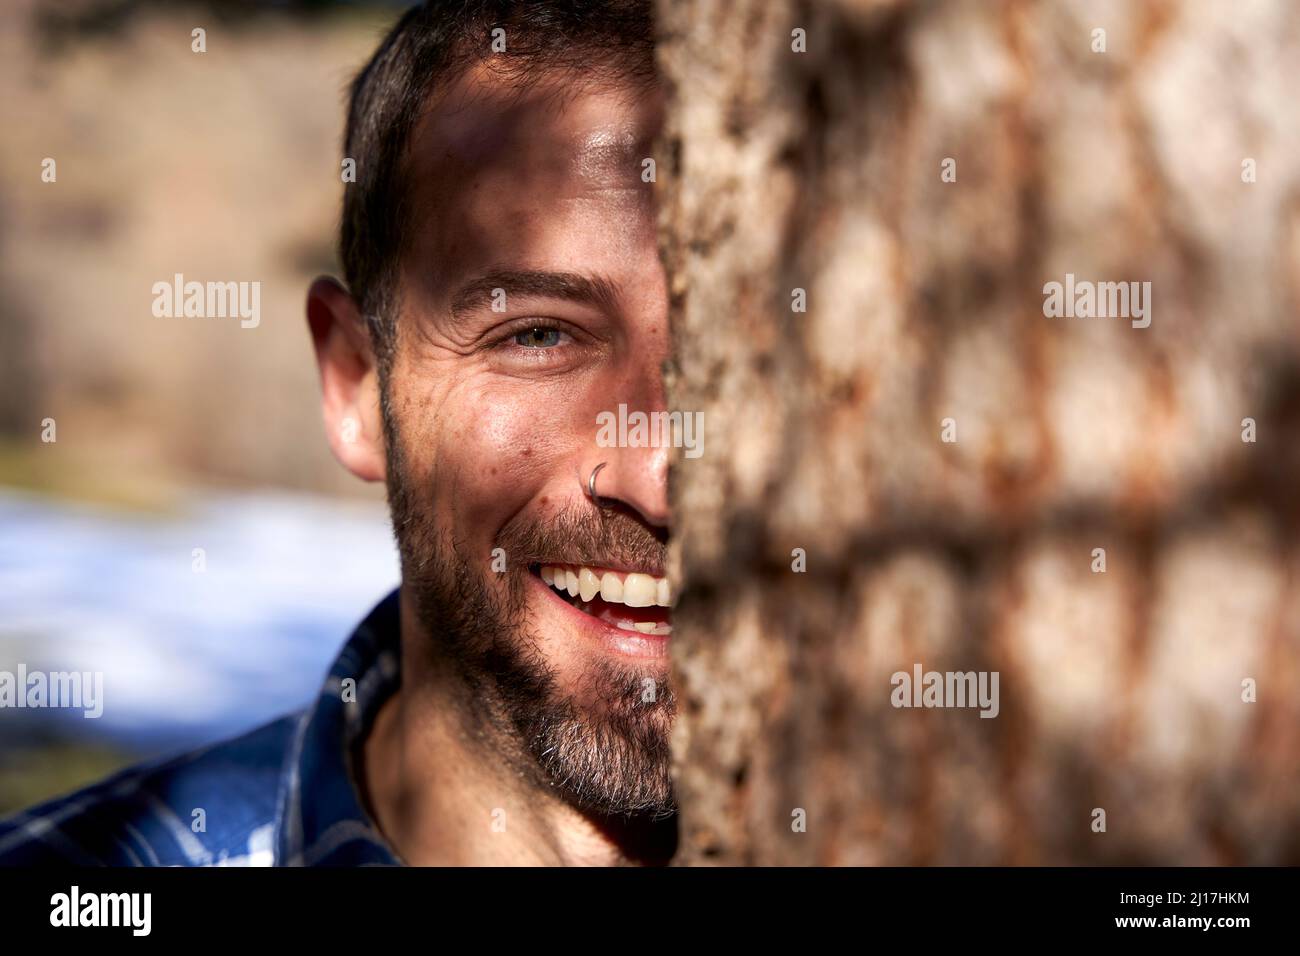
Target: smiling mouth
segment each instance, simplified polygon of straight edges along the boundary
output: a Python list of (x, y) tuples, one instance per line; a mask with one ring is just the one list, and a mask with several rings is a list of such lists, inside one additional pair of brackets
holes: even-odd
[(668, 636), (671, 632), (671, 587), (667, 579), (639, 572), (630, 573), (576, 565), (539, 565), (534, 568), (535, 573), (561, 598), (577, 610), (609, 626), (645, 635)]

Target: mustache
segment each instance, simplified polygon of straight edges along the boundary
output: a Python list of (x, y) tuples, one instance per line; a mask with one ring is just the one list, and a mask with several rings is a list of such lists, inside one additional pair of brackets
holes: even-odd
[(498, 536), (497, 543), (514, 563), (539, 564), (543, 563), (584, 565), (628, 571), (642, 571), (657, 576), (664, 576), (667, 556), (666, 533), (661, 530), (652, 530), (636, 517), (618, 508), (603, 509), (570, 505), (547, 517), (521, 516), (505, 526)]

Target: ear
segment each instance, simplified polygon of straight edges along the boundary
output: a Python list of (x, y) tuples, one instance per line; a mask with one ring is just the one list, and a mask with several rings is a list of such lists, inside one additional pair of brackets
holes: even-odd
[(307, 296), (307, 317), (320, 373), (323, 417), (330, 446), (335, 456), (350, 472), (366, 481), (382, 481), (385, 473), (385, 456), (377, 370), (367, 328), (354, 299), (335, 279), (321, 276), (312, 283)]

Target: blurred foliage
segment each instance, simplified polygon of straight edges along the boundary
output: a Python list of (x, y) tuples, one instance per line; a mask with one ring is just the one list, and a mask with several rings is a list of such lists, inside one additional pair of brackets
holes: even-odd
[(118, 749), (63, 740), (34, 741), (19, 748), (7, 748), (0, 758), (0, 817), (31, 807), (38, 803), (79, 789), (133, 764), (140, 759), (140, 755)]
[(35, 25), (37, 37), (47, 52), (58, 52), (74, 42), (115, 36), (127, 30), (139, 16), (154, 11), (176, 14), (180, 8), (188, 8), (219, 23), (230, 25), (256, 22), (269, 16), (315, 17), (367, 7), (400, 7), (412, 5), (398, 0), (189, 0), (179, 3), (174, 0), (76, 0), (53, 7), (40, 7), (35, 14)]

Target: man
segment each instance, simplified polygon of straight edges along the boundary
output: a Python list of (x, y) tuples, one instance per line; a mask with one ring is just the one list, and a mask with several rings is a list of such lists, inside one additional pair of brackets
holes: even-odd
[(676, 841), (667, 736), (675, 710), (666, 661), (671, 596), (665, 575), (667, 449), (658, 447), (607, 448), (597, 444), (597, 417), (620, 406), (651, 413), (664, 407), (662, 368), (669, 355), (666, 285), (657, 253), (652, 186), (642, 177), (661, 118), (649, 10), (642, 2), (431, 3), (406, 13), (353, 84), (345, 151), (357, 171), (345, 194), (340, 249), (347, 285), (319, 278), (308, 293), (307, 315), (320, 371), (323, 413), (332, 450), (345, 467), (365, 481), (385, 481), (402, 562), (402, 588), (375, 609), (343, 648), (315, 704), (236, 740), (156, 766), (139, 768), (0, 824), (0, 863), (65, 861), (116, 864), (610, 864), (666, 861)]

